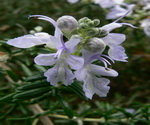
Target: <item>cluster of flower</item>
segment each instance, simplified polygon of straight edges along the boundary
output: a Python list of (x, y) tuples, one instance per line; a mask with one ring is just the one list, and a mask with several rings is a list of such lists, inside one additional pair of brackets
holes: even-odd
[[(90, 1), (92, 2), (99, 5), (100, 7), (105, 9), (106, 8), (110, 10), (110, 12), (106, 15), (106, 19), (115, 19), (122, 16), (130, 10), (131, 10), (134, 8), (135, 5), (133, 4), (128, 4), (123, 1), (125, 0), (94, 0)], [(79, 0), (66, 0), (70, 3), (74, 3), (79, 2)], [(127, 15), (129, 15), (133, 12), (131, 11), (129, 11), (131, 12)]]
[[(102, 0), (94, 0), (95, 5), (96, 4), (99, 4), (102, 8), (106, 8), (110, 9), (110, 12), (106, 15), (106, 19), (115, 19), (121, 16), (122, 16), (130, 10), (131, 10), (133, 9), (135, 5), (133, 4), (128, 4), (123, 1), (125, 0), (104, 0), (106, 1)], [(132, 11), (128, 14), (130, 15), (132, 12)]]
[(140, 13), (143, 13), (147, 18), (141, 21), (141, 27), (145, 28), (144, 29), (144, 33), (149, 37), (150, 37), (150, 0), (143, 0), (138, 3), (144, 8), (142, 8), (142, 12)]
[[(96, 19), (92, 20), (86, 17), (83, 18), (78, 21), (72, 16), (63, 16), (59, 18), (56, 22), (51, 18), (46, 16), (40, 15), (32, 15), (28, 17), (30, 18), (39, 19), (47, 21), (51, 23), (55, 28), (54, 36), (48, 34), (43, 32), (36, 33), (32, 35), (26, 35), (16, 38), (7, 41), (7, 44), (17, 47), (22, 48), (27, 48), (32, 47), (38, 45), (45, 45), (46, 48), (54, 50), (54, 53), (46, 54), (39, 54), (34, 60), (36, 64), (44, 66), (52, 66), (44, 74), (47, 78), (47, 80), (51, 85), (56, 86), (63, 84), (67, 86), (73, 83), (75, 79), (83, 82), (83, 88), (85, 95), (92, 100), (92, 96), (96, 93), (99, 97), (106, 97), (110, 87), (106, 85), (110, 83), (109, 79), (102, 77), (107, 76), (115, 77), (119, 74), (115, 71), (107, 66), (112, 64), (110, 62), (114, 63), (115, 61), (119, 61), (126, 62), (127, 56), (125, 53), (125, 50), (120, 44), (125, 41), (126, 38), (124, 34), (116, 33), (109, 33), (116, 28), (122, 27), (124, 25), (130, 26), (134, 28), (134, 26), (130, 24), (126, 23), (117, 23), (122, 17), (111, 23), (103, 26), (99, 28), (100, 20)], [(104, 54), (104, 49), (107, 53), (106, 45), (109, 47), (108, 51), (108, 55)], [(94, 61), (100, 61), (104, 66), (100, 66)], [(64, 35), (68, 40), (66, 43), (63, 39)]]

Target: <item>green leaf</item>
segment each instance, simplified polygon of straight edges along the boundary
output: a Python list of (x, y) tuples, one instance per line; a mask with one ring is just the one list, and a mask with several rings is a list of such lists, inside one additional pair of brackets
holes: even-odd
[(32, 101), (30, 102), (32, 103), (36, 103), (40, 101), (42, 101), (46, 99), (49, 99), (52, 95), (51, 91), (47, 93), (46, 93), (41, 96), (36, 98)]
[(24, 80), (28, 82), (29, 81), (35, 81), (43, 79), (45, 79), (45, 76), (43, 75), (43, 71), (42, 73), (38, 73), (34, 75), (28, 77)]
[(74, 114), (73, 111), (65, 99), (61, 96), (57, 94), (56, 97), (61, 105), (64, 111), (69, 118), (73, 118)]
[(31, 99), (42, 95), (50, 91), (51, 89), (51, 87), (43, 87), (41, 88), (35, 89), (27, 91), (25, 91), (18, 93), (15, 95), (13, 97), (14, 101), (13, 99), (14, 102), (19, 101), (21, 101)]
[(10, 102), (15, 94), (16, 93), (13, 93), (9, 94), (5, 96), (0, 98), (0, 102)]
[(17, 104), (14, 105), (8, 110), (4, 113), (2, 114), (0, 114), (0, 119), (6, 118), (5, 117), (5, 116), (11, 113), (17, 108)]
[(21, 64), (21, 66), (23, 70), (27, 76), (32, 76), (33, 75), (31, 71), (25, 64)]
[(37, 89), (35, 88), (47, 87), (51, 85), (44, 79), (45, 80), (41, 80), (30, 83), (26, 83), (16, 89), (20, 90), (24, 91), (24, 90)]
[(18, 81), (19, 79), (18, 75), (17, 75), (11, 70), (6, 70), (6, 71), (11, 78), (15, 81)]
[(75, 82), (69, 86), (66, 86), (70, 89), (84, 100), (88, 100), (88, 98), (86, 97), (81, 85), (81, 83), (77, 82)]

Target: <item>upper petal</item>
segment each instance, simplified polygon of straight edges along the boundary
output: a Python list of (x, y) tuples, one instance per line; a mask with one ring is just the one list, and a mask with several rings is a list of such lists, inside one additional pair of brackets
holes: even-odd
[(90, 68), (92, 69), (90, 69), (95, 75), (104, 76), (110, 76), (114, 77), (118, 76), (118, 73), (114, 70), (109, 68), (107, 69), (104, 67), (93, 64), (90, 64)]
[(39, 65), (49, 66), (55, 64), (56, 63), (56, 59), (54, 58), (55, 54), (55, 53), (51, 54), (41, 54), (37, 56), (34, 58), (34, 62)]
[(124, 34), (114, 33), (109, 33), (108, 35), (102, 38), (101, 39), (109, 46), (116, 46), (120, 44), (124, 41), (125, 41), (126, 37)]
[(62, 45), (61, 40), (54, 36), (51, 36), (50, 39), (53, 43), (56, 48), (59, 49), (63, 46)]
[(82, 67), (84, 63), (84, 59), (81, 57), (79, 57), (74, 55), (70, 55), (68, 59), (67, 57), (66, 63), (67, 61), (68, 65), (71, 65), (69, 66), (73, 69), (78, 69)]
[(110, 23), (108, 24), (103, 26), (102, 29), (103, 29), (109, 32), (113, 30), (122, 26), (122, 24), (118, 23), (116, 23), (112, 22), (114, 23)]
[(39, 39), (45, 43), (49, 48), (57, 48), (53, 45), (55, 44), (51, 41), (50, 37), (52, 36), (47, 33), (43, 32), (40, 32), (38, 33), (33, 34)]
[(116, 46), (114, 47), (110, 47), (109, 52), (108, 50), (108, 55), (115, 60), (125, 62), (127, 62), (126, 58), (127, 59), (128, 58), (126, 54), (125, 53), (125, 49), (121, 46)]
[(20, 48), (29, 48), (34, 46), (37, 45), (45, 44), (46, 43), (33, 35), (25, 35), (20, 37), (12, 39), (11, 39), (7, 41), (7, 44)]
[(55, 31), (54, 36), (60, 40), (61, 38), (62, 33), (60, 29), (59, 29), (57, 24), (56, 21), (51, 18), (47, 16), (41, 15), (30, 15), (29, 18), (36, 17), (34, 18), (44, 20), (49, 22), (55, 27)]

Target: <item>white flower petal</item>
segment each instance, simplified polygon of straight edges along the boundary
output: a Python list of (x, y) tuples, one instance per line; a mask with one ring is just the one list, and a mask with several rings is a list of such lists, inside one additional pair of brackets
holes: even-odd
[(37, 37), (35, 38), (37, 38), (44, 42), (49, 48), (54, 48), (52, 49), (57, 48), (53, 45), (55, 44), (51, 41), (50, 37), (52, 36), (47, 33), (43, 32), (40, 32), (38, 33), (33, 34)]
[(103, 29), (109, 32), (113, 30), (122, 26), (122, 24), (118, 23), (116, 23), (112, 22), (114, 23), (110, 23), (108, 24), (103, 26), (102, 29)]
[(36, 33), (34, 35), (35, 37), (40, 39), (41, 40), (45, 43), (49, 42), (51, 35), (47, 34), (49, 33), (41, 32)]
[(45, 77), (47, 77), (47, 81), (50, 82), (51, 85), (56, 86), (58, 85), (59, 80), (58, 75), (58, 71), (59, 67), (54, 67), (52, 68), (51, 68), (46, 72), (44, 74)]
[(109, 8), (115, 5), (114, 1), (110, 0), (94, 0), (95, 5), (96, 4), (98, 4), (103, 8)]
[(90, 64), (91, 71), (96, 75), (103, 76), (109, 76), (114, 77), (118, 76), (118, 74), (115, 70), (108, 68), (107, 69), (104, 67), (93, 64)]
[(65, 43), (65, 45), (69, 52), (70, 53), (74, 52), (76, 49), (77, 44), (81, 41), (79, 40), (81, 39), (73, 38), (72, 39)]
[(88, 78), (84, 80), (83, 89), (85, 93), (86, 97), (92, 99), (92, 98), (95, 93), (99, 96), (102, 97), (106, 97), (108, 92), (110, 88), (111, 87), (107, 86), (110, 82), (108, 79), (104, 78), (98, 78), (93, 76), (89, 76)]
[(127, 59), (128, 58), (126, 54), (125, 53), (125, 49), (121, 46), (114, 46), (116, 47), (111, 47), (108, 52), (108, 55), (113, 59), (118, 61), (127, 62), (126, 58)]
[(7, 41), (7, 44), (20, 48), (29, 48), (34, 46), (37, 45), (45, 44), (46, 43), (42, 41), (36, 37), (32, 35), (25, 35), (20, 37), (12, 39), (11, 39)]
[(92, 77), (90, 74), (89, 77), (88, 75), (84, 81), (83, 87), (83, 91), (84, 91), (87, 98), (92, 99), (93, 96), (95, 92), (94, 83), (93, 85), (94, 79), (96, 77)]
[(66, 86), (71, 84), (71, 82), (72, 84), (74, 80), (73, 80), (75, 77), (70, 69), (66, 66), (64, 65), (66, 64), (61, 64), (59, 65), (60, 64), (56, 65), (52, 68), (48, 70), (48, 71), (44, 73), (44, 77), (45, 76), (47, 77), (47, 81), (51, 83), (52, 85), (57, 86), (59, 81), (63, 82), (64, 86), (65, 84)]
[(37, 56), (36, 56), (34, 60), (35, 63), (39, 65), (49, 66), (55, 64), (56, 60), (55, 57), (54, 59), (55, 54), (41, 54)]
[(62, 45), (61, 40), (53, 36), (51, 36), (50, 39), (53, 43), (56, 48), (59, 49), (63, 46)]
[(125, 25), (129, 26), (133, 28), (139, 28), (131, 24), (127, 23), (120, 23), (118, 24)]
[(124, 41), (125, 41), (126, 37), (124, 34), (114, 33), (109, 33), (108, 35), (102, 38), (101, 39), (109, 46), (116, 46), (120, 44)]
[(62, 76), (62, 80), (63, 84), (67, 86), (72, 84), (74, 81), (75, 76), (72, 72), (68, 67), (64, 67), (66, 68), (62, 67), (64, 68), (64, 76)]
[(109, 92), (110, 87), (108, 86), (107, 86), (110, 82), (110, 80), (105, 78), (96, 78), (95, 81), (94, 85), (95, 89), (95, 93), (100, 97), (106, 97), (108, 92)]
[(83, 62), (85, 62), (90, 59), (90, 58), (93, 54), (93, 52), (83, 49), (82, 50), (82, 55), (85, 61)]
[(85, 68), (83, 66), (83, 68), (76, 70), (74, 73), (77, 80), (82, 81), (86, 78), (87, 72)]
[(82, 67), (84, 63), (84, 59), (80, 57), (74, 55), (70, 55), (67, 59), (66, 62), (70, 65), (71, 69), (78, 69)]
[(106, 19), (115, 19), (124, 15), (127, 13), (128, 9), (122, 8), (122, 7), (118, 5), (113, 8), (111, 10), (106, 16)]

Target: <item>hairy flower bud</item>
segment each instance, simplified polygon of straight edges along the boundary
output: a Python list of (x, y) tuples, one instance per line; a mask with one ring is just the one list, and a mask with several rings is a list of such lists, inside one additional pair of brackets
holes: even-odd
[(65, 35), (69, 35), (70, 33), (76, 29), (77, 29), (78, 25), (78, 23), (76, 19), (74, 17), (70, 16), (63, 16), (59, 18), (58, 18), (57, 22), (58, 26), (62, 31)]
[(98, 34), (99, 34), (99, 29), (97, 28), (91, 28), (88, 32), (87, 30), (87, 35), (90, 36), (94, 36)]
[(106, 46), (107, 45), (103, 42), (104, 41), (98, 38), (94, 37), (95, 38), (92, 38), (86, 43), (85, 48), (86, 49), (95, 53), (98, 52), (102, 53), (104, 50)]
[(82, 23), (87, 23), (91, 21), (92, 20), (87, 17), (84, 17), (82, 18), (77, 22)]
[(98, 19), (94, 19), (93, 21), (95, 26), (98, 26), (100, 24), (100, 20)]
[(100, 32), (98, 36), (101, 37), (106, 37), (104, 36), (108, 35), (109, 32), (107, 30), (103, 29), (100, 28), (99, 30)]

